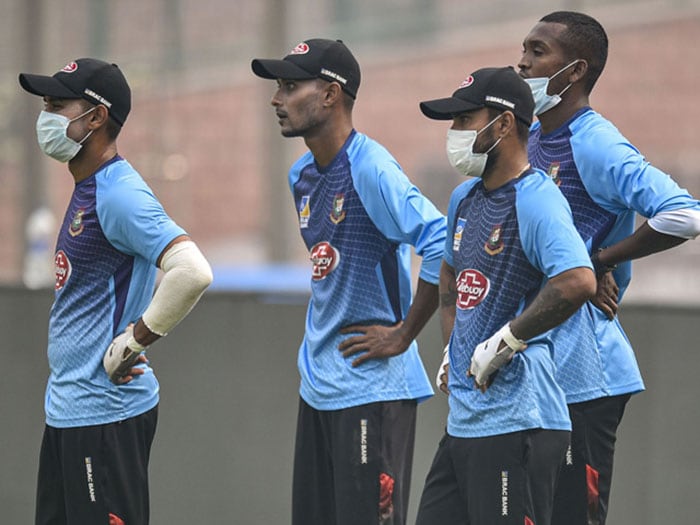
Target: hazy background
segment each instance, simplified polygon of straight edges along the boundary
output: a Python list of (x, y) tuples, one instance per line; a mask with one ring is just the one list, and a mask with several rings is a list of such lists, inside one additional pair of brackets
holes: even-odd
[[(342, 38), (360, 61), (363, 78), (354, 112), (356, 128), (385, 144), (420, 188), (445, 212), (451, 190), (462, 179), (450, 169), (444, 151), (447, 124), (424, 119), (417, 102), (450, 94), (468, 73), (483, 66), (517, 65), (523, 38), (540, 17), (554, 10), (569, 9), (591, 13), (605, 26), (611, 43), (608, 64), (590, 100), (657, 166), (666, 171), (697, 197), (700, 193), (699, 164), (700, 0), (635, 1), (629, 0), (510, 1), (498, 0), (288, 0), (0, 0), (0, 319), (0, 358), (7, 374), (0, 381), (0, 504), (3, 524), (32, 522), (37, 459), (43, 424), (43, 391), (47, 374), (46, 329), (53, 279), (52, 259), (57, 227), (74, 186), (65, 166), (41, 155), (33, 129), (42, 102), (19, 88), (18, 72), (52, 74), (74, 58), (92, 56), (118, 63), (132, 86), (133, 108), (119, 141), (119, 150), (141, 173), (174, 219), (192, 235), (215, 267), (215, 283), (198, 308), (151, 354), (162, 385), (161, 419), (151, 464), (153, 524), (287, 524), (291, 489), (291, 462), (298, 383), (296, 349), (302, 334), (309, 266), (286, 181), (287, 167), (304, 149), (301, 139), (282, 139), (269, 101), (275, 84), (252, 75), (249, 62), (255, 57), (281, 58), (301, 40), (313, 37)], [(700, 243), (691, 241), (672, 251), (634, 263), (634, 276), (621, 317), (637, 350), (648, 391), (632, 399), (621, 429), (610, 524), (695, 523), (700, 460), (694, 437), (700, 429), (695, 408), (698, 390), (694, 375), (700, 363), (692, 328), (700, 317), (700, 278), (697, 271)], [(446, 404), (440, 395), (420, 406), (411, 517), (445, 420)], [(420, 337), (422, 355), (431, 375), (438, 364), (441, 346), (435, 318)]]
[[(73, 184), (65, 166), (43, 156), (36, 145), (34, 126), (42, 101), (22, 91), (17, 82), (18, 72), (52, 74), (75, 57), (94, 56), (119, 64), (133, 89), (133, 108), (119, 141), (120, 151), (145, 177), (172, 216), (196, 239), (216, 268), (215, 287), (255, 289), (260, 287), (306, 289), (308, 265), (286, 181), (287, 166), (304, 150), (302, 139), (282, 139), (269, 101), (275, 84), (258, 78), (249, 71), (252, 57), (282, 57), (300, 41), (312, 37), (342, 38), (356, 55), (364, 72), (355, 111), (355, 126), (387, 146), (417, 185), (445, 212), (451, 189), (461, 180), (448, 164), (443, 150), (447, 124), (424, 119), (418, 108), (418, 101), (450, 94), (469, 71), (485, 66), (518, 64), (523, 37), (542, 15), (557, 9), (581, 10), (598, 18), (610, 34), (609, 62), (592, 96), (593, 107), (609, 117), (652, 163), (668, 172), (695, 195), (700, 194), (697, 86), (700, 82), (697, 36), (700, 32), (700, 0), (633, 1), (629, 0), (460, 0), (236, 0), (0, 0), (0, 153), (0, 283), (52, 284), (52, 260), (56, 221), (61, 221)], [(679, 249), (635, 264), (638, 278), (629, 291), (629, 300), (697, 304), (700, 280), (694, 269), (700, 243), (687, 243)]]

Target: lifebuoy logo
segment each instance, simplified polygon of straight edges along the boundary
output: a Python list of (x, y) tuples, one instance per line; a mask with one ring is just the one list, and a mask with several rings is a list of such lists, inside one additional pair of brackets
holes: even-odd
[(57, 291), (63, 288), (70, 276), (72, 268), (67, 255), (63, 250), (59, 250), (55, 255), (55, 290)]
[(317, 281), (325, 278), (338, 266), (340, 259), (340, 254), (337, 249), (333, 247), (330, 243), (324, 241), (319, 243), (318, 243), (311, 248), (310, 257), (313, 266), (312, 273), (312, 279)]
[(461, 271), (456, 280), (457, 290), (457, 297), (456, 306), (461, 309), (466, 310), (471, 309), (479, 305), (489, 293), (490, 285), (490, 281), (484, 274), (477, 270), (473, 269), (466, 269)]

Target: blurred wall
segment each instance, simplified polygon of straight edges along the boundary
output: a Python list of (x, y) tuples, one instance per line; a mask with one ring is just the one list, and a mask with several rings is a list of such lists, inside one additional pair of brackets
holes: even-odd
[[(303, 296), (272, 296), (208, 293), (188, 318), (149, 353), (161, 383), (160, 419), (151, 461), (152, 525), (215, 525), (248, 524), (279, 525), (289, 522), (291, 469), (297, 402), (296, 350), (302, 334), (305, 305)], [(613, 495), (609, 522), (617, 525), (696, 524), (697, 493), (700, 488), (700, 453), (696, 444), (700, 423), (696, 406), (700, 388), (695, 377), (700, 363), (692, 329), (700, 317), (700, 309), (626, 306), (620, 316), (637, 351), (648, 389), (631, 400), (619, 434)], [(46, 325), (52, 294), (3, 287), (0, 291), (0, 333), (5, 336), (0, 352), (4, 375), (0, 383), (0, 503), (3, 524), (32, 523), (38, 452), (43, 428), (43, 394), (47, 372), (45, 353)], [(440, 394), (419, 407), (410, 522), (414, 519), (422, 484), (445, 425), (446, 401)], [(422, 353), (431, 378), (438, 365), (441, 347), (437, 323), (434, 318), (420, 337)]]
[[(461, 180), (444, 156), (446, 124), (427, 120), (418, 109), (418, 101), (449, 95), (468, 73), (482, 66), (517, 64), (523, 38), (541, 16), (556, 9), (578, 9), (599, 18), (610, 36), (609, 62), (592, 95), (592, 106), (609, 118), (657, 166), (669, 172), (695, 195), (700, 195), (699, 106), (696, 93), (700, 78), (697, 56), (697, 36), (700, 31), (700, 0), (469, 0), (236, 0), (119, 0), (0, 0), (0, 169), (0, 284), (19, 282), (27, 220), (37, 200), (45, 200), (60, 221), (74, 183), (64, 166), (43, 156), (35, 142), (34, 123), (42, 101), (20, 90), (16, 75), (21, 71), (51, 74), (76, 57), (93, 55), (118, 63), (132, 86), (133, 108), (119, 141), (119, 150), (138, 169), (171, 214), (196, 240), (216, 267), (258, 266), (275, 261), (302, 263), (309, 257), (298, 238), (295, 213), (285, 176), (290, 163), (305, 148), (302, 139), (283, 139), (269, 101), (276, 83), (255, 77), (249, 68), (252, 57), (281, 57), (300, 40), (315, 36), (344, 39), (361, 63), (363, 78), (354, 113), (356, 127), (381, 142), (392, 152), (412, 180), (445, 212), (451, 189)], [(700, 243), (688, 243), (673, 252), (639, 262), (637, 269), (648, 285), (630, 290), (630, 299), (699, 304), (700, 273), (693, 271), (700, 252)]]

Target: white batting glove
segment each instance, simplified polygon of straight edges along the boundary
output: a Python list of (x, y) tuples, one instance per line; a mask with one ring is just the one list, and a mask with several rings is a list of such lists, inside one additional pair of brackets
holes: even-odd
[(524, 341), (517, 339), (512, 333), (508, 323), (487, 340), (480, 343), (476, 346), (472, 359), (468, 375), (474, 376), (477, 386), (483, 390), (488, 386), (488, 380), (498, 369), (511, 360), (516, 351), (524, 350), (527, 346)]
[(447, 376), (447, 372), (446, 367), (449, 366), (449, 344), (444, 347), (443, 354), (443, 358), (438, 370), (435, 382), (436, 385), (439, 390), (442, 390), (442, 386), (447, 386), (447, 378), (443, 381), (442, 377), (443, 375)]
[(103, 365), (111, 381), (116, 384), (119, 384), (119, 379), (123, 378), (134, 365), (146, 347), (137, 342), (133, 335), (133, 324), (130, 324), (122, 333), (115, 337), (109, 346), (103, 358)]

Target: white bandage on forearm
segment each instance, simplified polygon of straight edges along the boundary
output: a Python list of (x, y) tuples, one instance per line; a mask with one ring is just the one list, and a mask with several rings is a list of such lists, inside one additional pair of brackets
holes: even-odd
[(214, 278), (209, 264), (194, 242), (190, 241), (183, 241), (173, 245), (163, 255), (161, 261), (161, 267), (165, 273), (157, 290), (150, 304), (142, 316), (142, 321), (151, 332), (162, 337), (166, 335), (191, 311)]
[(700, 210), (693, 208), (686, 208), (672, 211), (662, 212), (647, 220), (648, 225), (654, 230), (660, 233), (685, 239), (695, 239), (700, 233)]

